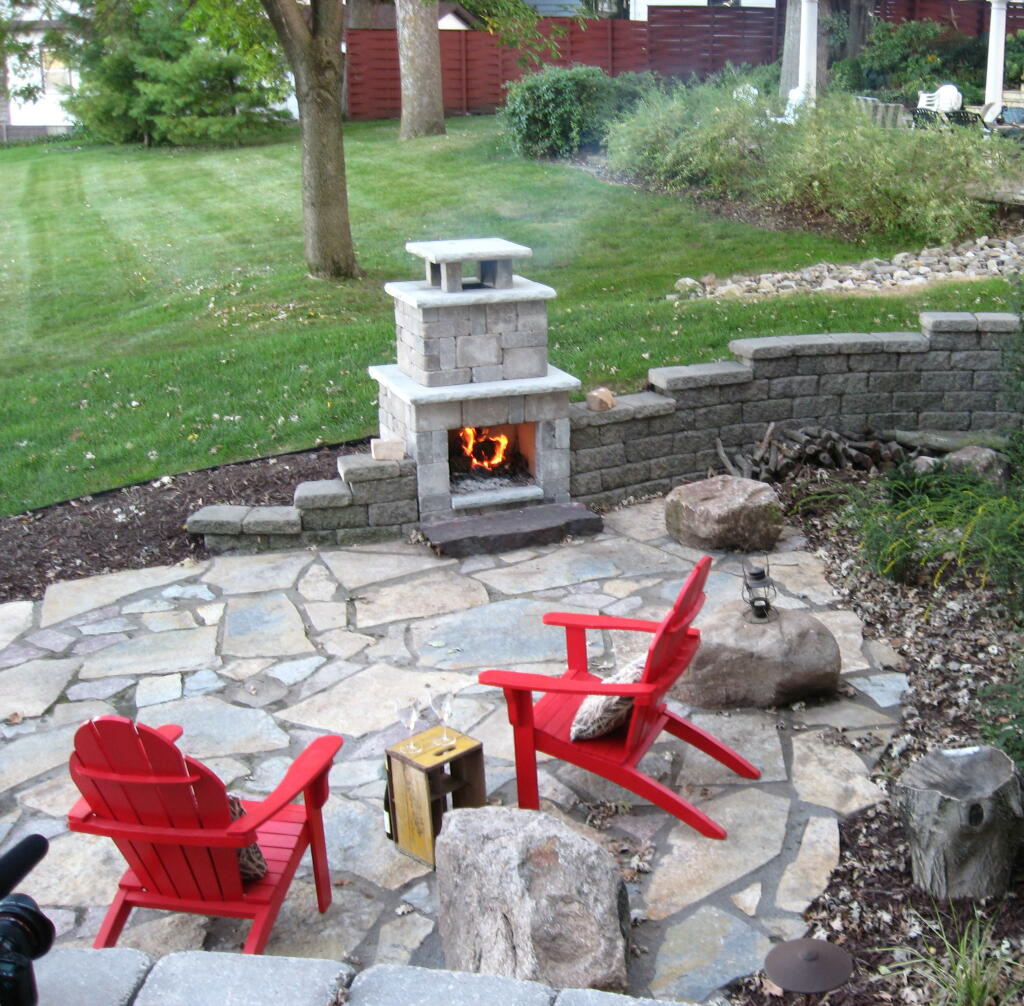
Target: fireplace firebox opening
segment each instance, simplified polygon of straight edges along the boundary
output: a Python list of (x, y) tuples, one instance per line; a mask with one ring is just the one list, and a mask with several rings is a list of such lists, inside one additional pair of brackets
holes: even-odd
[(448, 431), (449, 465), (452, 494), (459, 494), (499, 488), (534, 485), (536, 472), (535, 423), (516, 424), (479, 427), (466, 427)]

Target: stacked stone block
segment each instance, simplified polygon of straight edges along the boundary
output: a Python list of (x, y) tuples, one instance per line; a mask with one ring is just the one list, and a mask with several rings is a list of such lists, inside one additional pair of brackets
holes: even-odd
[[(932, 312), (921, 314), (922, 332), (805, 335), (731, 341), (732, 361), (649, 370), (649, 391), (619, 397), (616, 408), (592, 413), (582, 403), (567, 405), (569, 384), (543, 393), (517, 394), (515, 383), (506, 383), (504, 396), (463, 397), (465, 392), (414, 405), (380, 381), (381, 433), (404, 440), (422, 460), (447, 450), (447, 429), (535, 421), (539, 464), (547, 493), (605, 507), (632, 496), (662, 493), (685, 480), (701, 478), (720, 467), (715, 437), (728, 449), (748, 447), (763, 436), (768, 424), (824, 424), (851, 433), (898, 428), (967, 431), (1019, 429), (1022, 420), (1003, 389), (1005, 348), (1021, 342), (1019, 317), (1001, 313)], [(340, 479), (300, 485), (292, 507), (207, 506), (189, 519), (188, 530), (204, 534), (213, 551), (337, 544), (401, 535), (416, 526), (417, 518), (443, 512), (448, 500), (448, 463), (374, 461), (365, 455), (339, 460)]]
[(339, 478), (301, 483), (295, 489), (292, 506), (207, 506), (192, 515), (187, 522), (188, 532), (204, 535), (205, 546), (213, 552), (245, 552), (313, 546), (325, 547), (391, 539), (409, 533), (417, 526), (416, 467), (413, 461), (377, 461), (366, 455), (349, 455), (338, 458)]
[[(521, 301), (510, 303), (426, 307), (396, 298), (395, 307), (397, 361), (400, 371), (421, 385), (431, 387), (542, 377), (547, 373), (547, 314), (543, 301)], [(520, 281), (511, 288), (510, 295), (527, 296), (537, 285)], [(389, 292), (402, 287), (408, 284), (389, 284)]]
[(572, 499), (607, 506), (633, 495), (663, 492), (686, 479), (701, 478), (720, 466), (715, 437), (727, 448), (748, 447), (763, 436), (768, 424), (824, 424), (850, 433), (898, 428), (952, 431), (999, 430), (1021, 425), (1003, 389), (1003, 352), (1011, 340), (1020, 340), (1020, 319), (1013, 314), (934, 312), (921, 314), (922, 332), (805, 335), (736, 340), (729, 344), (734, 361), (650, 370), (651, 393), (623, 396), (614, 410), (591, 414), (582, 406), (572, 406)]

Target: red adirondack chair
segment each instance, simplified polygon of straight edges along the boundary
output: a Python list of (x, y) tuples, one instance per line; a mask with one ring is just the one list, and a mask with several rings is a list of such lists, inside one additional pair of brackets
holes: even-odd
[[(666, 708), (662, 698), (689, 664), (699, 646), (700, 632), (691, 626), (705, 599), (703, 589), (711, 564), (710, 556), (700, 559), (663, 622), (587, 614), (547, 613), (543, 623), (565, 627), (568, 671), (559, 678), (494, 669), (481, 673), (479, 682), (503, 688), (514, 735), (519, 806), (530, 810), (539, 808), (536, 753), (543, 752), (577, 765), (640, 795), (710, 838), (726, 839), (726, 831), (683, 797), (643, 773), (636, 767), (663, 730), (703, 751), (745, 778), (759, 779), (760, 771), (722, 742)], [(588, 672), (586, 630), (630, 630), (654, 633), (640, 682), (633, 684), (608, 683)], [(581, 703), (589, 695), (628, 696), (634, 699), (627, 723), (610, 733), (590, 740), (570, 740), (569, 729)], [(533, 691), (547, 693), (534, 705)]]
[[(315, 739), (295, 761), (277, 788), (264, 801), (242, 802), (246, 814), (232, 822), (224, 783), (203, 764), (182, 754), (175, 744), (183, 729), (175, 725), (152, 728), (119, 716), (104, 716), (85, 723), (77, 732), (69, 772), (83, 795), (68, 815), (70, 830), (111, 837), (129, 864), (93, 945), (97, 948), (114, 946), (132, 908), (141, 907), (254, 920), (242, 952), (261, 954), (301, 857), (310, 847), (319, 909), (323, 913), (332, 901), (321, 810), (328, 796), (328, 771), (343, 738), (328, 736)], [(267, 863), (266, 876), (246, 884), (240, 875), (238, 851), (256, 842)], [(304, 803), (291, 803), (301, 792)]]

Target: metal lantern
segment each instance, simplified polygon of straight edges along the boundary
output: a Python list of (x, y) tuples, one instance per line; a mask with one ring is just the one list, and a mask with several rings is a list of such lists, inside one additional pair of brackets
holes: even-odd
[(752, 566), (744, 568), (743, 586), (742, 593), (743, 599), (751, 606), (747, 621), (764, 622), (776, 617), (770, 605), (777, 595), (773, 580), (770, 576), (767, 567)]

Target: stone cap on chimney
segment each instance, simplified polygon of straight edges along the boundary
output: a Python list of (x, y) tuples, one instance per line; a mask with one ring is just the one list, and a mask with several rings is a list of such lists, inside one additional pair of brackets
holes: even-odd
[(445, 292), (456, 292), (464, 289), (463, 262), (479, 262), (479, 279), (469, 280), (469, 289), (483, 287), (501, 289), (510, 287), (513, 283), (512, 260), (532, 257), (532, 249), (500, 238), (473, 238), (447, 240), (406, 242), (406, 250), (426, 261), (426, 281)]

